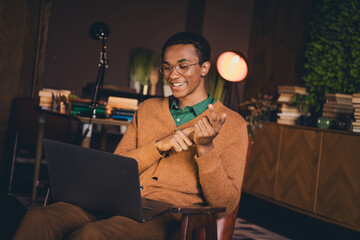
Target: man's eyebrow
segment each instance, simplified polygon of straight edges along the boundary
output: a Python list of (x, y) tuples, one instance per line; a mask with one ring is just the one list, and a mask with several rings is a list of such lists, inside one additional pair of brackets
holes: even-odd
[(177, 61), (178, 63), (186, 61), (190, 61), (189, 60), (184, 58), (182, 59), (181, 59)]
[[(178, 60), (177, 63), (185, 62), (186, 61), (191, 61), (185, 58), (182, 59)], [(163, 64), (169, 64), (169, 62), (165, 61), (163, 61)]]

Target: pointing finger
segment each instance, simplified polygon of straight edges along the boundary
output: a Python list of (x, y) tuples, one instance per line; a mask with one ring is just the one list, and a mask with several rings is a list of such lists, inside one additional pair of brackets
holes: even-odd
[(216, 113), (212, 104), (209, 104), (208, 106), (210, 113), (213, 124), (217, 122), (217, 117)]

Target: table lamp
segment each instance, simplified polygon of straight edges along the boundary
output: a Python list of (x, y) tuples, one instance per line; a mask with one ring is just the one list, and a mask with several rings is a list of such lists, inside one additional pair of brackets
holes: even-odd
[(217, 69), (222, 78), (223, 78), (228, 81), (233, 82), (238, 82), (243, 80), (246, 78), (248, 71), (247, 63), (244, 56), (240, 52), (236, 51), (226, 51), (219, 56), (217, 60)]

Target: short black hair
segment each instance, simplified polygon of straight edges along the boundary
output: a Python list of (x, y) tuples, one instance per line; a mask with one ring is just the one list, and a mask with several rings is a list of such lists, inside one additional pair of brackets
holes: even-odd
[(210, 60), (210, 46), (207, 40), (199, 34), (191, 32), (179, 32), (169, 38), (164, 44), (162, 48), (161, 58), (163, 62), (164, 60), (164, 55), (166, 48), (170, 47), (171, 46), (183, 44), (192, 44), (195, 48), (199, 58), (199, 64), (201, 65), (205, 62)]

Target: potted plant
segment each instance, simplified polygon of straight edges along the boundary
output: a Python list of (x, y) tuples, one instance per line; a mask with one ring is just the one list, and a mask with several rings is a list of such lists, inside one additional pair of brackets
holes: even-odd
[(299, 122), (301, 125), (308, 126), (312, 125), (311, 112), (310, 110), (311, 106), (311, 98), (309, 95), (299, 94), (295, 94), (294, 99), (294, 103), (297, 107), (301, 115), (299, 119)]
[[(130, 87), (132, 87), (136, 89), (137, 93), (139, 93), (141, 88), (143, 88), (143, 90), (147, 90), (148, 89), (149, 78), (154, 64), (155, 55), (155, 51), (145, 48), (136, 48), (131, 50), (130, 55), (129, 73), (130, 81)], [(147, 91), (146, 92), (144, 91), (143, 94), (147, 94)]]
[(246, 114), (245, 119), (248, 123), (248, 130), (249, 136), (253, 137), (254, 136), (253, 131), (258, 128), (258, 129), (262, 127), (262, 121), (271, 121), (274, 114), (275, 118), (276, 118), (277, 105), (274, 102), (274, 97), (270, 95), (263, 95), (259, 94), (257, 99), (253, 98), (249, 101), (246, 101), (240, 104), (239, 105), (240, 109), (247, 110), (249, 114)]

